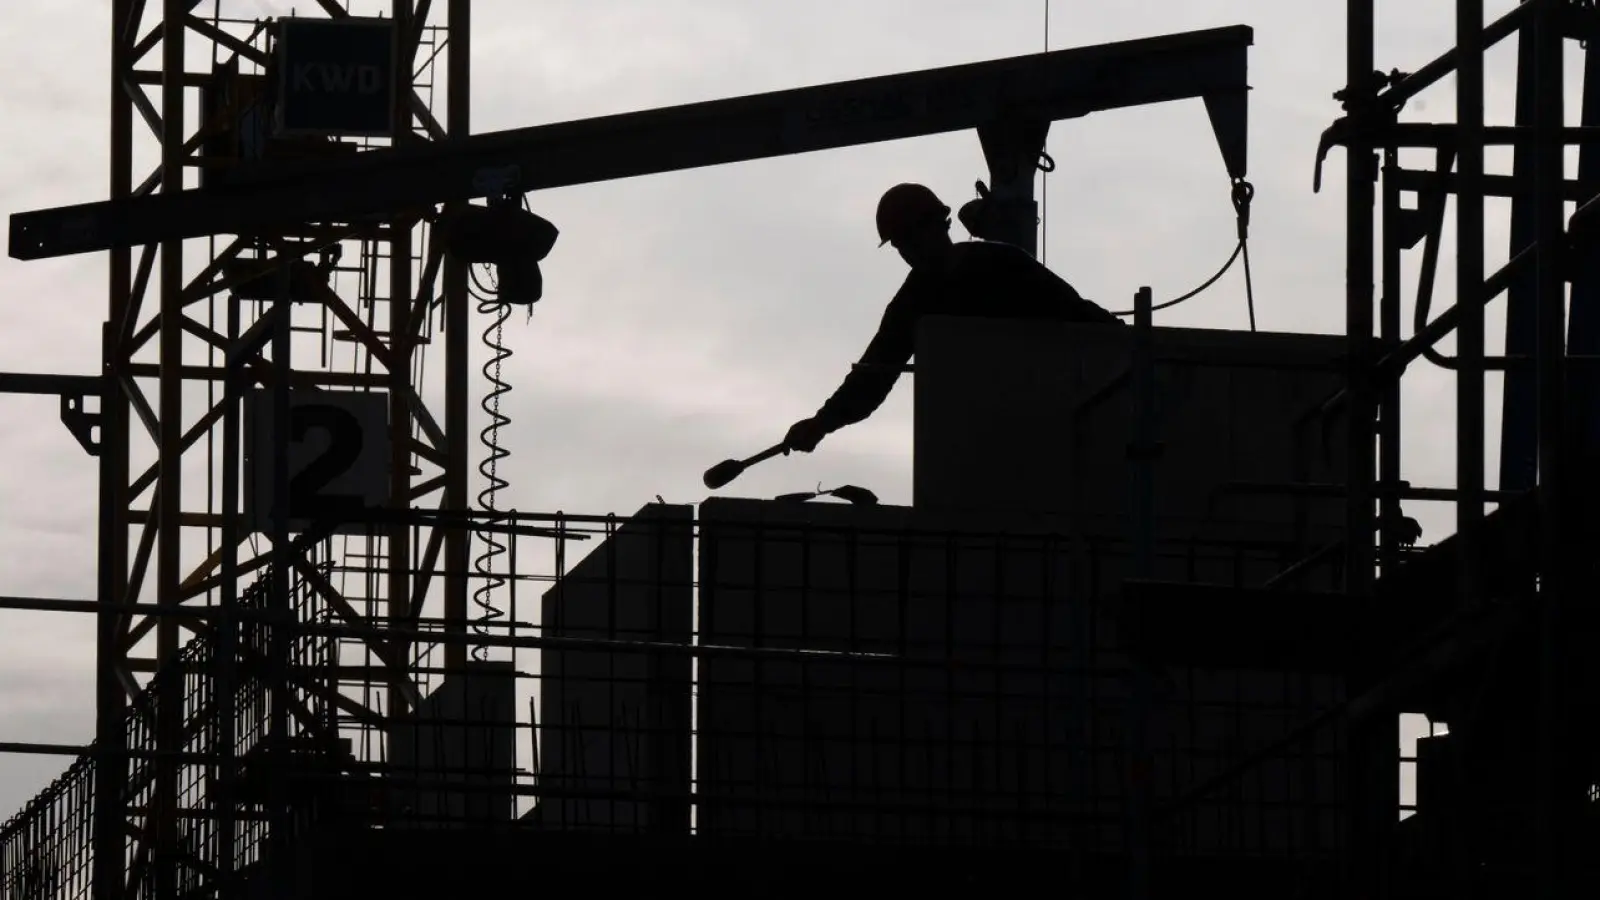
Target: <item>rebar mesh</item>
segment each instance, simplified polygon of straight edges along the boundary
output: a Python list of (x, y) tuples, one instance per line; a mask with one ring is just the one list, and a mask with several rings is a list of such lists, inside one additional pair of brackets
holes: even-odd
[[(1133, 798), (1148, 796), (1151, 847), (1170, 856), (1318, 861), (1337, 857), (1343, 836), (1342, 736), (1336, 724), (1273, 751), (1273, 744), (1344, 698), (1338, 677), (1147, 666), (1125, 653), (1117, 630), (1117, 588), (1126, 571), (1127, 543), (1116, 537), (1018, 527), (1000, 534), (919, 525), (908, 510), (713, 500), (699, 508), (654, 506), (629, 519), (561, 517), (569, 538), (602, 537), (570, 568), (564, 546), (518, 554), (531, 567), (563, 561), (558, 570), (514, 574), (550, 580), (538, 626), (480, 636), (427, 619), (354, 625), (337, 617), (303, 579), (296, 580), (290, 687), (274, 691), (260, 663), (270, 625), (247, 618), (241, 630), (232, 810), (216, 807), (224, 739), (215, 716), (219, 669), (211, 638), (195, 638), (169, 677), (183, 678), (186, 739), (179, 815), (183, 852), (197, 862), (178, 881), (184, 892), (204, 890), (219, 859), (217, 815), (235, 817), (234, 870), (248, 874), (261, 859), (268, 820), (311, 834), (324, 827), (485, 827), (716, 838), (804, 839), (947, 846), (1029, 845), (1087, 854), (1125, 853)], [(82, 759), (4, 829), (5, 883), (21, 893), (53, 876), (66, 897), (85, 895), (94, 762)], [(422, 647), (434, 639), (492, 643), (513, 659), (439, 672), (432, 688), (398, 714), (375, 715), (332, 700), (339, 682), (389, 683), (387, 673), (349, 673), (336, 647), (384, 634)], [(1256, 583), (1280, 569), (1284, 546), (1267, 540), (1165, 542), (1158, 564), (1167, 571)], [(130, 713), (129, 804), (133, 821), (148, 813), (154, 691)], [(1134, 672), (1155, 679), (1143, 751), (1130, 741)], [(273, 697), (292, 703), (291, 748), (269, 748), (264, 729)], [(1194, 790), (1265, 747), (1268, 757), (1200, 796)], [(263, 782), (289, 786), (274, 806), (255, 792)], [(263, 589), (247, 590), (240, 610), (261, 608)], [(353, 752), (362, 740), (378, 748), (377, 760)], [(135, 881), (148, 863), (130, 859)]]
[[(291, 648), (298, 675), (287, 687), (279, 688), (265, 676), (266, 626), (258, 619), (240, 621), (238, 678), (232, 727), (218, 715), (219, 659), (215, 634), (198, 635), (183, 647), (175, 664), (157, 674), (129, 706), (126, 721), (127, 759), (123, 771), (116, 772), (116, 761), (97, 755), (95, 745), (0, 829), (0, 897), (46, 897), (68, 900), (89, 896), (95, 780), (103, 770), (119, 777), (131, 824), (142, 829), (153, 815), (170, 815), (178, 820), (179, 858), (172, 861), (179, 889), (187, 894), (213, 885), (211, 877), (228, 853), (237, 871), (259, 862), (269, 805), (261, 795), (225, 811), (217, 805), (216, 780), (223, 775), (222, 759), (230, 751), (240, 762), (233, 776), (237, 782), (247, 782), (251, 754), (262, 750), (269, 705), (278, 697), (298, 711), (291, 719), (293, 739), (313, 738), (327, 729), (326, 709), (331, 641), (313, 634), (292, 635)], [(179, 791), (175, 809), (163, 809), (154, 803), (155, 765), (168, 757), (155, 753), (158, 702), (176, 695), (182, 704), (183, 745), (169, 752), (177, 758)], [(150, 889), (154, 863), (135, 850), (141, 846), (129, 836), (128, 883)], [(267, 576), (240, 593), (238, 608), (243, 614), (268, 612)], [(301, 587), (291, 594), (295, 619), (309, 622), (321, 615), (310, 592)], [(234, 821), (235, 843), (230, 849), (218, 845), (218, 823), (225, 814)], [(297, 766), (292, 759), (273, 760), (291, 773)]]

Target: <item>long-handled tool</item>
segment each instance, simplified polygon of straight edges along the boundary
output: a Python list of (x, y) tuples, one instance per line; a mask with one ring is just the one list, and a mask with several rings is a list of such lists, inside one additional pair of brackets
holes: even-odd
[(750, 467), (787, 451), (787, 446), (782, 442), (741, 461), (732, 459), (725, 460), (706, 470), (703, 476), (703, 483), (709, 489), (714, 490), (719, 489), (738, 477)]

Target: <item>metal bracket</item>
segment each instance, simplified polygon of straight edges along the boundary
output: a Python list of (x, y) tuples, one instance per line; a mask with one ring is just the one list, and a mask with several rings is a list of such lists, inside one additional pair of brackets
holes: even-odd
[(1394, 224), (1396, 231), (1396, 242), (1405, 250), (1413, 249), (1432, 232), (1432, 218), (1425, 209), (1411, 209), (1401, 208), (1396, 211)]
[[(1332, 97), (1341, 104), (1346, 113), (1331, 124), (1320, 136), (1314, 162), (1313, 193), (1320, 192), (1324, 161), (1333, 147), (1347, 146), (1355, 137), (1373, 134), (1378, 128), (1393, 124), (1394, 117), (1404, 105), (1405, 100), (1403, 96), (1396, 100), (1390, 96), (1394, 89), (1409, 77), (1408, 73), (1393, 68), (1389, 73), (1375, 71), (1365, 78), (1335, 92)], [(1375, 181), (1380, 173), (1376, 153), (1371, 160), (1370, 177)]]
[(1581, 49), (1587, 49), (1587, 43), (1600, 35), (1600, 11), (1591, 0), (1567, 0), (1556, 13), (1559, 25), (1565, 38), (1579, 42)]
[(101, 438), (97, 432), (102, 420), (101, 412), (87, 410), (87, 398), (102, 396), (102, 380), (96, 376), (19, 373), (0, 373), (0, 394), (9, 393), (41, 395), (57, 395), (60, 399), (60, 419), (80, 445), (92, 457), (97, 457), (101, 449)]
[(1222, 93), (1210, 93), (1202, 97), (1228, 176), (1235, 181), (1245, 179), (1248, 174), (1248, 88)]
[(92, 457), (98, 457), (101, 451), (102, 443), (99, 427), (103, 417), (100, 411), (88, 411), (87, 406), (88, 393), (63, 393), (60, 397), (60, 419), (87, 454)]
[(516, 189), (522, 180), (521, 168), (516, 164), (502, 166), (481, 168), (473, 174), (472, 181), (474, 191), (487, 196), (491, 204), (511, 197), (520, 192)]
[(1034, 197), (1035, 173), (1041, 169), (1053, 169), (1054, 163), (1043, 153), (1051, 122), (1046, 119), (1009, 116), (978, 127), (977, 131), (990, 176), (989, 185), (977, 183), (978, 198), (963, 205), (958, 215), (962, 223), (975, 237), (1013, 244), (1037, 256), (1038, 205)]

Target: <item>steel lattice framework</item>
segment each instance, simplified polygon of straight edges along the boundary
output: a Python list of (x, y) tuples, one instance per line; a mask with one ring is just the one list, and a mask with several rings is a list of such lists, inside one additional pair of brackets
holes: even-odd
[[(368, 537), (289, 546), (282, 532), (264, 549), (246, 544), (239, 475), (242, 391), (251, 386), (272, 387), (288, 369), (293, 386), (380, 393), (388, 398), (390, 493), (408, 506), (430, 504), (446, 510), (468, 508), (465, 271), (452, 264), (441, 274), (418, 259), (424, 226), (416, 215), (397, 214), (334, 230), (293, 226), (224, 241), (173, 241), (111, 253), (101, 408), (100, 614), (97, 746), (101, 766), (112, 766), (127, 750), (124, 713), (144, 674), (172, 667), (187, 631), (206, 631), (207, 618), (177, 612), (199, 606), (224, 617), (237, 606), (241, 579), (261, 577), (269, 593), (307, 590), (340, 618), (357, 624), (373, 617), (413, 617), (441, 597), (446, 619), (466, 622), (467, 533), (397, 522)], [(113, 4), (111, 195), (118, 199), (192, 187), (201, 173), (206, 138), (219, 124), (200, 115), (200, 89), (213, 71), (196, 70), (195, 59), (232, 59), (246, 72), (270, 63), (269, 23), (201, 19), (192, 2), (119, 0)], [(155, 859), (145, 882), (152, 896), (173, 897), (181, 869), (177, 846), (186, 803), (181, 682), (173, 676), (154, 685), (154, 783), (143, 810), (130, 810), (115, 778), (97, 778), (96, 889), (101, 897), (122, 896), (124, 820), (139, 824), (129, 859)], [(396, 0), (387, 11), (400, 35), (398, 71), (420, 73), (397, 90), (395, 144), (464, 135), (468, 127), (468, 3)], [(337, 266), (326, 287), (292, 311), (293, 338), (282, 326), (289, 309), (236, 296), (251, 277), (275, 273), (278, 262), (338, 248), (358, 264)], [(389, 714), (416, 696), (408, 645), (397, 641), (369, 646), (378, 669), (369, 684), (388, 686)], [(422, 402), (424, 352), (434, 340), (433, 308), (440, 292), (454, 320), (444, 328), (444, 419)], [(270, 731), (281, 738), (291, 731), (290, 648), (281, 641), (262, 648), (275, 671)], [(386, 710), (364, 708), (364, 693), (322, 683), (310, 692), (352, 716), (376, 719)], [(315, 564), (317, 556), (336, 567), (357, 556), (382, 574), (373, 584), (337, 583)], [(204, 796), (220, 824), (219, 847), (232, 848), (233, 802), (225, 786)], [(232, 699), (239, 667), (224, 663), (216, 696)], [(153, 141), (161, 160), (155, 172), (140, 171), (134, 162)], [(446, 65), (448, 98), (431, 97), (433, 74)], [(343, 4), (322, 0), (319, 12), (336, 19), (349, 14)], [(216, 748), (226, 772), (235, 742), (221, 739)], [(436, 580), (412, 574), (437, 569), (439, 557), (450, 576)], [(435, 99), (445, 99), (445, 122), (435, 119)], [(273, 826), (268, 836), (286, 840), (291, 830)], [(235, 711), (220, 712), (225, 735)], [(235, 657), (224, 641), (219, 658)]]

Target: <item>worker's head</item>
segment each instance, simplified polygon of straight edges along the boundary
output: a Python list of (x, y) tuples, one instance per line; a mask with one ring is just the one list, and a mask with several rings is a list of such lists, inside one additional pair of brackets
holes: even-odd
[(881, 244), (892, 244), (912, 269), (927, 265), (937, 260), (950, 246), (950, 209), (928, 188), (919, 184), (903, 183), (890, 188), (879, 200), (876, 217)]

